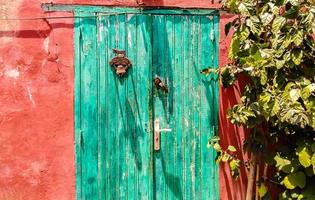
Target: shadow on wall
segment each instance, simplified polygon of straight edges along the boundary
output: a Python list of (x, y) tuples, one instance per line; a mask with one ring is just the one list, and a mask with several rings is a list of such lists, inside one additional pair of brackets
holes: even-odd
[(42, 25), (38, 27), (33, 26), (34, 29), (22, 30), (1, 30), (1, 27), (0, 30), (0, 38), (3, 37), (25, 38), (45, 38), (49, 36), (53, 29), (66, 28), (72, 29), (73, 28), (73, 24), (65, 23), (50, 23), (46, 20), (41, 20), (46, 23), (46, 25)]

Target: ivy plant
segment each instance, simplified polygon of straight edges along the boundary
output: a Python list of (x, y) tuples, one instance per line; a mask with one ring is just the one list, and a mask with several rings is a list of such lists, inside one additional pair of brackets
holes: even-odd
[[(236, 15), (235, 19), (226, 25), (225, 30), (227, 35), (232, 28), (234, 30), (229, 53), (229, 64), (218, 69), (223, 87), (232, 87), (239, 74), (249, 78), (239, 103), (232, 107), (228, 113), (228, 117), (232, 123), (249, 128), (251, 132), (244, 142), (244, 148), (251, 154), (251, 169), (249, 175), (249, 184), (246, 199), (260, 198), (265, 199), (271, 198), (268, 189), (275, 187), (279, 194), (278, 199), (315, 199), (315, 69), (315, 0), (224, 0), (223, 4), (225, 9), (229, 12)], [(267, 175), (259, 171), (257, 166), (262, 164), (272, 169), (274, 173)], [(224, 157), (225, 153), (217, 147), (218, 154)]]

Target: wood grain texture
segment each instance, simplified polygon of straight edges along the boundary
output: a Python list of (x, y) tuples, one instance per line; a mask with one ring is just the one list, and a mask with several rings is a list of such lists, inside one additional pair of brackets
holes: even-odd
[[(77, 199), (159, 199), (218, 199), (218, 181), (217, 168), (214, 162), (215, 153), (206, 147), (208, 139), (216, 133), (218, 109), (218, 92), (217, 77), (211, 75), (207, 77), (200, 75), (199, 70), (209, 66), (216, 68), (218, 64), (218, 17), (214, 15), (175, 15), (170, 12), (166, 14), (130, 14), (105, 15), (82, 9), (76, 11), (75, 16), (86, 16), (95, 15), (95, 17), (75, 18), (75, 55), (76, 59), (75, 74), (75, 103)], [(115, 56), (111, 49), (126, 50), (126, 54), (133, 64), (124, 78), (118, 78), (107, 63)], [(172, 128), (172, 133), (161, 133), (161, 151), (153, 151), (153, 119), (160, 119), (162, 128)], [(153, 83), (154, 76), (159, 76), (167, 85), (169, 89), (168, 94), (156, 89)]]
[(170, 15), (164, 16), (158, 15), (153, 17), (153, 75), (159, 76), (162, 80), (166, 80), (170, 92), (166, 94), (155, 89), (154, 96), (154, 113), (155, 119), (160, 119), (162, 128), (168, 127), (174, 130), (170, 133), (162, 133), (161, 138), (161, 150), (155, 153), (155, 179), (156, 199), (219, 199), (218, 192), (215, 191), (218, 184), (217, 167), (214, 162), (215, 155), (213, 151), (206, 148), (208, 139), (215, 134), (214, 129), (217, 123), (217, 105), (218, 91), (217, 78), (213, 76), (204, 77), (200, 75), (200, 70), (207, 67), (217, 68), (217, 57), (215, 49), (217, 47), (214, 29), (218, 26), (214, 16), (178, 16)]

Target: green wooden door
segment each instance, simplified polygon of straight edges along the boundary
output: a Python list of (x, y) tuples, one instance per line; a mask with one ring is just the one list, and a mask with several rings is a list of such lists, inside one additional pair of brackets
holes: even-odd
[(207, 200), (218, 199), (218, 184), (217, 169), (214, 162), (215, 154), (209, 149), (207, 149), (207, 140), (213, 135), (218, 123), (217, 115), (218, 107), (217, 103), (218, 91), (217, 80), (212, 76), (204, 77), (200, 74), (200, 70), (209, 66), (217, 66), (218, 36), (218, 20), (217, 16), (208, 16), (188, 15), (184, 16), (164, 15), (164, 16), (153, 16), (153, 75), (158, 76), (165, 80), (169, 88), (169, 92), (166, 96), (163, 92), (154, 90), (154, 119), (160, 120), (161, 127), (171, 128), (173, 132), (161, 133), (161, 150), (154, 153), (155, 190), (157, 199), (190, 199)]
[[(217, 126), (217, 101), (218, 93), (216, 76), (202, 77), (199, 72), (202, 68), (218, 65), (218, 16), (201, 11), (187, 13), (171, 10), (150, 10), (146, 12), (142, 10), (123, 9), (116, 13), (92, 9), (76, 8), (75, 31), (75, 122), (77, 199), (93, 200), (114, 199), (155, 199), (159, 200), (174, 199), (218, 199), (218, 181), (217, 168), (213, 161), (215, 156), (214, 152), (206, 147), (208, 138), (212, 136)], [(111, 49), (125, 50), (133, 65), (125, 78), (118, 78), (109, 65), (109, 60), (115, 56)], [(160, 120), (161, 126), (173, 129), (168, 133), (161, 133), (161, 150), (153, 151), (153, 122), (156, 118)], [(166, 94), (156, 88), (152, 81), (157, 75), (166, 82), (170, 92)]]

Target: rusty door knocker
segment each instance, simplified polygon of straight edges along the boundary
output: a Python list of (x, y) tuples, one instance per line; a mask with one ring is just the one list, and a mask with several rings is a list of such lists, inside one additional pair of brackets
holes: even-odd
[(113, 51), (116, 55), (109, 63), (113, 69), (119, 77), (123, 77), (127, 72), (128, 70), (132, 65), (132, 64), (128, 58), (126, 56), (126, 52), (123, 50), (121, 50), (113, 49)]
[(168, 93), (168, 89), (166, 85), (161, 79), (161, 77), (160, 79), (157, 75), (154, 80), (154, 83), (158, 90), (160, 89), (164, 91), (166, 93)]

